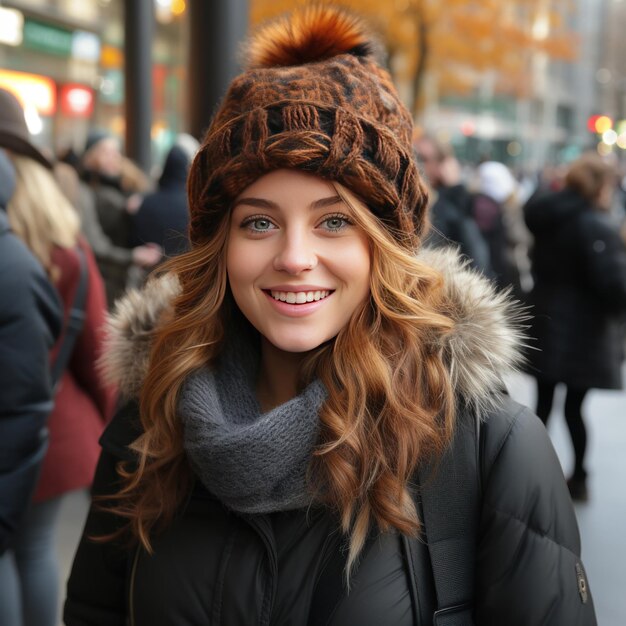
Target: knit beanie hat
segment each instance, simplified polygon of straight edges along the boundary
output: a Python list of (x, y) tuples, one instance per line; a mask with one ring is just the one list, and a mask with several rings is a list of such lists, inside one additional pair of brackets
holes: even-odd
[(94, 128), (89, 131), (86, 139), (84, 148), (83, 155), (87, 154), (89, 151), (102, 141), (106, 139), (113, 138), (113, 135), (105, 129)]
[(363, 200), (401, 244), (409, 248), (415, 247), (425, 227), (427, 198), (412, 151), (412, 117), (400, 100), (389, 75), (376, 58), (378, 45), (360, 19), (344, 10), (324, 5), (310, 5), (264, 26), (247, 44), (247, 68), (231, 84), (206, 134), (189, 173), (190, 236), (193, 246), (208, 241), (237, 196), (262, 175), (276, 169), (295, 168), (344, 185)]

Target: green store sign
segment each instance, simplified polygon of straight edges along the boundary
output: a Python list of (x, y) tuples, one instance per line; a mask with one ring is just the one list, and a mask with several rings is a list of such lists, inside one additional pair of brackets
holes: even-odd
[(67, 57), (71, 55), (73, 32), (34, 20), (26, 19), (24, 23), (23, 32), (23, 45), (28, 48), (50, 54)]

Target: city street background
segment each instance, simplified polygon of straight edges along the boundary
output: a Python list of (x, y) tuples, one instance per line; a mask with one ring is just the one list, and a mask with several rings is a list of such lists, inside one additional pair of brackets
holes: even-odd
[[(589, 434), (590, 502), (575, 505), (582, 538), (583, 556), (594, 599), (599, 626), (624, 626), (626, 622), (626, 536), (624, 529), (626, 510), (626, 394), (619, 392), (593, 390), (585, 404)], [(69, 494), (64, 503), (58, 539), (63, 581), (67, 580), (76, 544), (80, 534), (88, 506), (88, 497), (83, 491)], [(565, 473), (569, 472), (572, 461), (572, 454), (562, 410), (562, 394), (557, 394), (553, 413), (548, 428)], [(521, 374), (509, 379), (509, 390), (514, 399), (529, 406), (534, 407), (535, 392), (533, 379)]]
[[(568, 165), (588, 150), (599, 154), (614, 165), (620, 181), (612, 212), (617, 224), (626, 224), (626, 0), (335, 0), (364, 14), (387, 51), (386, 63), (401, 96), (415, 118), (416, 135), (430, 135), (454, 151), (462, 168), (462, 180), (472, 192), (479, 191), (475, 168), (483, 159), (505, 164), (515, 178), (516, 190), (505, 218), (520, 279), (520, 298), (526, 296), (532, 284), (529, 256), (532, 243), (523, 223), (522, 207), (533, 191), (560, 188)], [(200, 139), (233, 76), (241, 70), (241, 42), (258, 24), (297, 5), (297, 0), (0, 0), (0, 85), (19, 99), (33, 143), (47, 155), (79, 168), (91, 133), (107, 133), (118, 142), (124, 153), (155, 185), (168, 152), (184, 133)], [(587, 568), (600, 626), (626, 626), (626, 393), (591, 390), (584, 407), (589, 433), (590, 502), (576, 505)], [(87, 492), (74, 492), (66, 496), (57, 535), (64, 587), (88, 506)], [(562, 394), (558, 395), (548, 428), (566, 475), (572, 470), (572, 451), (562, 409)], [(534, 408), (534, 380), (519, 374), (509, 380), (512, 397)], [(133, 264), (128, 284), (141, 283), (144, 269)], [(126, 235), (114, 244), (132, 251)]]

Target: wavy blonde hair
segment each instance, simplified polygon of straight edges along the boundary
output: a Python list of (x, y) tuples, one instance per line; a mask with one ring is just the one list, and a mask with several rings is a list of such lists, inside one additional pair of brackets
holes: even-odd
[[(394, 529), (407, 534), (417, 534), (420, 525), (409, 483), (419, 461), (442, 452), (453, 431), (454, 395), (440, 352), (440, 338), (452, 329), (453, 323), (446, 314), (441, 275), (418, 261), (412, 253), (398, 244), (365, 204), (339, 183), (335, 188), (353, 213), (355, 223), (367, 233), (372, 253), (371, 296), (355, 313), (336, 338), (308, 354), (299, 376), (302, 387), (317, 376), (324, 383), (329, 395), (320, 412), (321, 430), (319, 444), (310, 465), (309, 482), (315, 497), (337, 514), (342, 529), (350, 539), (347, 573), (361, 551), (372, 522), (382, 531)], [(226, 215), (213, 237), (188, 253), (170, 260), (164, 269), (178, 275), (182, 290), (156, 329), (147, 374), (140, 395), (140, 414), (144, 432), (130, 447), (139, 455), (136, 467), (117, 468), (125, 482), (109, 510), (128, 519), (130, 531), (150, 552), (152, 531), (167, 526), (188, 494), (193, 480), (182, 445), (182, 427), (176, 410), (183, 381), (196, 369), (215, 362), (234, 318), (240, 317), (227, 285), (225, 251), (230, 221)]]
[(16, 171), (16, 188), (7, 207), (8, 218), (14, 232), (24, 242), (39, 261), (53, 280), (57, 278), (57, 270), (51, 262), (51, 252), (54, 247), (73, 248), (77, 243), (80, 227), (79, 217), (70, 202), (61, 190), (52, 172), (33, 159), (9, 152)]

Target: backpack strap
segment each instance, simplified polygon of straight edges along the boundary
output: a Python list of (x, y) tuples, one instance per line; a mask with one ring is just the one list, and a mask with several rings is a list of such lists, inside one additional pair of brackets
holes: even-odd
[(60, 348), (52, 368), (52, 380), (55, 392), (60, 381), (61, 377), (67, 366), (73, 350), (76, 340), (84, 325), (85, 317), (85, 306), (88, 283), (88, 274), (86, 257), (80, 246), (76, 246), (76, 250), (79, 260), (79, 281), (71, 308), (69, 314), (67, 324)]
[[(420, 538), (402, 535), (402, 543), (407, 564), (408, 580), (410, 585), (409, 590), (411, 595), (413, 620), (415, 625), (431, 625), (436, 606), (436, 595), (431, 562), (425, 535), (425, 530), (423, 524)], [(416, 494), (415, 499), (419, 520), (424, 520), (420, 497)]]
[(424, 531), (419, 538), (406, 538), (405, 543), (413, 587), (412, 592), (416, 612), (420, 609), (417, 585), (417, 574), (423, 568), (424, 540), (428, 548), (437, 602), (437, 606), (432, 616), (432, 626), (473, 626), (476, 548), (481, 495), (479, 455), (480, 420), (477, 415), (470, 420), (460, 419), (453, 442), (439, 461), (418, 469), (418, 501), (421, 506)]

